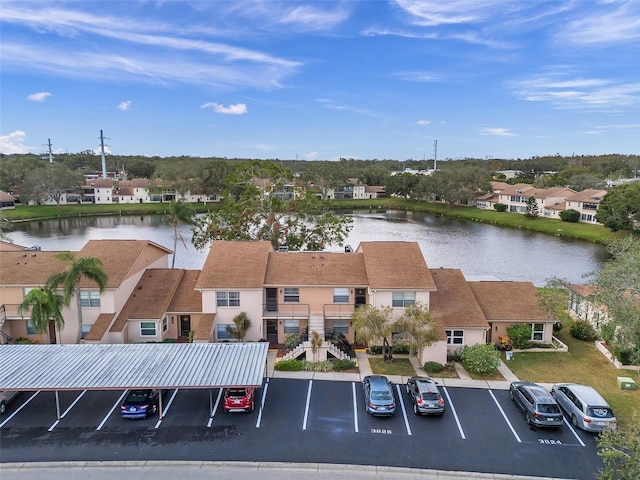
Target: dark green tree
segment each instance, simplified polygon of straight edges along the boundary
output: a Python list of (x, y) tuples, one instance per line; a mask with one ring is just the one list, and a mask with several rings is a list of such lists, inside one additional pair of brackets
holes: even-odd
[(605, 431), (596, 438), (598, 449), (598, 455), (602, 458), (603, 464), (603, 468), (598, 472), (597, 476), (598, 480), (637, 480), (640, 476), (640, 428), (635, 418), (625, 429), (621, 427), (615, 430), (609, 430)]
[(563, 221), (570, 222), (574, 223), (579, 221), (581, 215), (579, 211), (573, 209), (570, 209), (560, 212), (560, 219)]
[(596, 220), (612, 230), (612, 231), (627, 230), (636, 232), (640, 231), (640, 220), (638, 216), (640, 212), (640, 181), (630, 182), (614, 187), (604, 196), (599, 205), (596, 215)]
[(194, 225), (192, 243), (198, 248), (202, 248), (210, 242), (217, 240), (265, 240), (271, 242), (275, 250), (284, 245), (291, 250), (323, 250), (327, 245), (341, 244), (352, 227), (350, 217), (335, 214), (328, 203), (319, 199), (315, 192), (301, 187), (296, 183), (290, 170), (284, 169), (276, 162), (256, 162), (237, 164), (233, 173), (228, 176), (219, 209), (207, 213)]
[(437, 170), (432, 176), (432, 193), (437, 197), (445, 201), (450, 207), (459, 204), (465, 204), (469, 201), (475, 198), (478, 193), (482, 191), (486, 192), (491, 190), (488, 173), (482, 168), (473, 166), (467, 166), (462, 168), (454, 170)]
[(50, 343), (56, 343), (56, 331), (60, 331), (64, 326), (64, 319), (62, 313), (63, 303), (63, 297), (52, 290), (48, 288), (41, 289), (35, 288), (29, 291), (24, 297), (22, 302), (18, 308), (18, 314), (23, 314), (29, 311), (29, 316), (31, 324), (38, 332), (47, 334)]
[(43, 167), (35, 169), (28, 173), (23, 184), (23, 188), (22, 192), (24, 196), (39, 203), (49, 198), (55, 201), (59, 207), (62, 194), (69, 193), (78, 192), (83, 183), (84, 179), (83, 175), (79, 172), (72, 171), (65, 166), (59, 163), (47, 164)]
[(80, 291), (80, 282), (84, 277), (94, 283), (98, 286), (100, 293), (102, 293), (106, 287), (108, 278), (100, 259), (93, 257), (84, 257), (76, 258), (74, 253), (70, 252), (62, 252), (54, 256), (54, 257), (67, 263), (68, 268), (61, 272), (54, 274), (48, 278), (45, 290), (55, 291), (61, 287), (63, 294), (63, 305), (68, 307), (75, 296), (78, 315), (78, 329), (76, 343), (80, 343), (82, 335), (82, 307)]
[(535, 197), (529, 197), (527, 201), (526, 208), (525, 216), (531, 218), (537, 218), (539, 215), (539, 207)]

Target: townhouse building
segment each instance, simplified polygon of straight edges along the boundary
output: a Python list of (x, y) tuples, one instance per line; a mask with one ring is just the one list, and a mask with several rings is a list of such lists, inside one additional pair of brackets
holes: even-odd
[(607, 192), (606, 190), (592, 189), (588, 189), (576, 193), (566, 199), (566, 209), (572, 209), (578, 211), (580, 214), (580, 222), (595, 224), (598, 223), (596, 219), (596, 213), (599, 205)]

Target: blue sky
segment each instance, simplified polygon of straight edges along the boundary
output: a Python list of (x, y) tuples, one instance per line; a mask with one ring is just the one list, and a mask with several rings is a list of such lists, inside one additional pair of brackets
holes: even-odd
[(344, 158), (404, 160), (434, 158), (434, 140), (438, 142), (437, 158), (528, 158), (541, 155), (640, 154), (640, 0), (538, 0), (252, 1), (0, 1), (1, 41), (0, 153), (44, 152), (50, 137), (54, 152), (77, 152), (96, 149), (103, 129), (109, 153), (125, 155), (179, 155), (238, 158), (332, 160)]

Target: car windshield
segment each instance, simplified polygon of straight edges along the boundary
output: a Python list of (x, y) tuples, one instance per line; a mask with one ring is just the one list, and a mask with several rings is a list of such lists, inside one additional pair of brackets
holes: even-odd
[(541, 413), (554, 414), (560, 413), (560, 410), (557, 404), (540, 404), (539, 406), (539, 410)]
[(372, 391), (371, 395), (371, 399), (376, 400), (391, 400), (392, 398), (391, 394), (389, 392), (383, 391)]
[(613, 418), (614, 416), (612, 410), (608, 408), (604, 407), (589, 407), (587, 413), (588, 416), (599, 418)]
[(133, 391), (128, 395), (127, 400), (127, 402), (132, 403), (141, 403), (147, 401), (149, 395), (148, 392), (144, 391)]
[(233, 397), (242, 397), (246, 396), (246, 389), (240, 388), (233, 388), (228, 390), (228, 396)]
[(426, 392), (421, 394), (422, 399), (427, 401), (431, 400), (431, 401), (440, 399), (439, 398), (439, 396), (437, 392)]

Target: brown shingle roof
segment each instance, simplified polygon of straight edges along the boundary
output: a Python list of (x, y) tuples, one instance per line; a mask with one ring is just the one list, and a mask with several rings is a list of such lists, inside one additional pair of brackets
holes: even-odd
[(55, 273), (59, 272), (64, 268), (62, 262), (53, 256), (61, 252), (49, 251), (0, 251), (0, 269), (3, 285), (13, 285), (40, 286), (45, 284), (48, 278)]
[(270, 252), (264, 284), (277, 286), (284, 285), (324, 285), (333, 286), (331, 285), (366, 286), (368, 283), (363, 254), (354, 253), (323, 252)]
[(363, 252), (365, 265), (370, 287), (376, 289), (414, 289), (435, 290), (435, 284), (419, 246), (417, 242), (362, 242), (356, 252)]
[(550, 321), (549, 316), (542, 311), (538, 304), (538, 297), (536, 287), (530, 282), (490, 281), (482, 281), (478, 282), (468, 282), (471, 289), (488, 321)]
[(168, 311), (173, 312), (201, 312), (202, 308), (202, 296), (200, 291), (194, 289), (200, 272), (199, 270), (186, 270), (184, 273), (171, 302), (168, 308)]
[(599, 203), (608, 192), (605, 190), (593, 189), (586, 189), (575, 194), (575, 195), (570, 196), (565, 200), (573, 202), (578, 202)]
[[(107, 288), (118, 288), (121, 284), (129, 275), (133, 266), (140, 258), (146, 248), (150, 247), (159, 249), (160, 254), (163, 252), (168, 254), (172, 251), (151, 241), (141, 240), (90, 240), (76, 255), (76, 257), (94, 257), (100, 259), (108, 276)], [(84, 279), (81, 282), (81, 287), (95, 287), (94, 283)], [(66, 267), (63, 261), (58, 262), (62, 269)], [(145, 268), (149, 265), (139, 265), (139, 267)]]
[(172, 269), (147, 269), (134, 289), (117, 318), (110, 329), (111, 332), (121, 332), (126, 325), (129, 319), (160, 319), (168, 309), (170, 303), (184, 273), (184, 270)]
[(194, 332), (193, 340), (210, 341), (212, 329), (214, 324), (215, 314), (201, 314), (198, 322)]
[(19, 251), (24, 252), (26, 247), (5, 241), (0, 241), (0, 251)]
[(582, 296), (589, 296), (595, 294), (597, 288), (593, 285), (583, 284), (570, 284), (566, 286), (569, 290), (574, 292)]
[(438, 320), (445, 328), (466, 327), (489, 327), (487, 320), (461, 270), (455, 269), (430, 269), (438, 291), (430, 293), (430, 310), (434, 319)]
[(103, 337), (107, 330), (115, 314), (116, 313), (101, 313), (98, 317), (90, 330), (86, 335), (85, 340), (90, 341), (100, 341)]
[(202, 289), (227, 288), (263, 288), (265, 273), (269, 253), (273, 250), (270, 242), (260, 241), (214, 241), (197, 282), (195, 288)]

